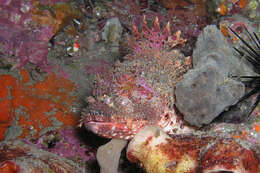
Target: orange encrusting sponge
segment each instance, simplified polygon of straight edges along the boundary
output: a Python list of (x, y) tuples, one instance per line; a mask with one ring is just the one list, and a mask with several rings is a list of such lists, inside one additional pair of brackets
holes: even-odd
[(0, 88), (0, 140), (4, 139), (4, 135), (7, 128), (11, 126), (14, 121), (17, 121), (17, 125), (21, 127), (22, 131), (19, 137), (38, 137), (39, 134), (43, 129), (48, 127), (58, 129), (67, 126), (76, 126), (78, 121), (78, 117), (70, 112), (70, 108), (75, 104), (77, 100), (75, 96), (72, 96), (72, 92), (74, 89), (74, 84), (70, 81), (66, 79), (62, 78), (58, 78), (54, 73), (49, 74), (44, 81), (39, 81), (35, 83), (30, 83), (30, 76), (26, 70), (21, 70), (20, 73), (21, 79), (16, 78), (11, 75), (0, 75), (0, 79), (1, 83)]

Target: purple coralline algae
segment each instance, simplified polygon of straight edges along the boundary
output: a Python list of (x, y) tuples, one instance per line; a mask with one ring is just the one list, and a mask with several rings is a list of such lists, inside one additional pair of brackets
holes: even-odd
[[(2, 4), (0, 18), (1, 27), (0, 28), (0, 42), (2, 45), (2, 51), (5, 55), (8, 62), (5, 63), (15, 63), (15, 67), (19, 67), (23, 66), (28, 62), (35, 64), (46, 69), (48, 65), (47, 58), (48, 50), (47, 41), (52, 37), (53, 33), (53, 28), (49, 26), (41, 27), (36, 26), (33, 21), (30, 12), (34, 6), (30, 2), (16, 1), (7, 1)], [(5, 61), (4, 59), (0, 61)]]
[(97, 154), (93, 151), (81, 141), (76, 129), (63, 129), (59, 131), (61, 132), (50, 132), (46, 134), (39, 138), (35, 144), (36, 146), (49, 152), (54, 153), (60, 156), (80, 162), (81, 161), (86, 162), (90, 160), (95, 160), (95, 155)]
[[(59, 22), (63, 24), (63, 18), (65, 21), (65, 17), (60, 17), (63, 12), (64, 15), (66, 10), (62, 11), (60, 7), (65, 7), (70, 6), (66, 3), (60, 4), (55, 6), (49, 1), (40, 1), (11, 0), (7, 1), (2, 1), (0, 9), (0, 51), (4, 55), (0, 62), (5, 65), (11, 65), (17, 68), (21, 67), (28, 63), (34, 64), (42, 70), (45, 71), (49, 71), (51, 67), (47, 59), (48, 51), (48, 42), (54, 35), (58, 31), (57, 26)], [(57, 21), (53, 23), (47, 23), (54, 21), (52, 15), (54, 15)], [(54, 2), (65, 2), (60, 0)]]

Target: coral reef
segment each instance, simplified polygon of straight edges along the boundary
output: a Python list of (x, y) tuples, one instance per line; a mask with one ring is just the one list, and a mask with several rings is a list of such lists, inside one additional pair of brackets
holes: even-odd
[(53, 1), (51, 5), (50, 2), (47, 3), (43, 1), (34, 1), (33, 4), (34, 7), (31, 12), (32, 20), (38, 24), (39, 25), (46, 25), (49, 27), (53, 28), (53, 35), (59, 31), (67, 25), (74, 19), (79, 19), (81, 16), (80, 10), (74, 7), (69, 3), (61, 3), (62, 2), (64, 1), (59, 1), (61, 2), (59, 3)]
[[(259, 98), (252, 96), (244, 102), (234, 105), (248, 89), (234, 76), (247, 75), (255, 75), (249, 63), (235, 56), (232, 46), (238, 47), (239, 41), (228, 29), (229, 27), (243, 37), (245, 33), (245, 25), (251, 33), (259, 31), (259, 0), (220, 0), (214, 1), (198, 0), (71, 0), (1, 0), (0, 5), (0, 160), (0, 173), (21, 172), (99, 172), (99, 163), (101, 172), (166, 172), (183, 173), (188, 172), (213, 173), (222, 172), (245, 173), (259, 173), (260, 128), (259, 107), (253, 112), (254, 121), (245, 122), (243, 116)], [(132, 138), (127, 153), (123, 149)], [(206, 27), (209, 23), (220, 27), (220, 31), (214, 26)], [(226, 124), (222, 122), (230, 122), (233, 124)], [(82, 112), (82, 117), (77, 116)]]
[[(142, 16), (145, 15), (147, 16), (149, 22), (152, 22), (157, 16), (159, 19), (161, 24), (165, 25), (169, 21), (175, 26), (171, 28), (174, 32), (181, 30), (184, 38), (197, 37), (200, 32), (209, 22), (205, 20), (207, 18), (206, 7), (206, 3), (199, 0), (192, 0), (192, 2), (183, 1), (177, 0), (166, 0), (159, 2), (161, 0), (143, 1), (137, 1), (125, 0), (119, 1), (115, 0), (111, 2), (109, 1), (103, 1), (102, 5), (96, 3), (94, 9), (95, 13), (99, 13), (99, 19), (105, 18), (118, 17), (120, 21), (126, 28), (130, 29), (133, 23), (139, 28), (142, 24)], [(167, 10), (162, 7), (170, 8)], [(164, 6), (160, 6), (161, 3)]]
[[(98, 4), (97, 5), (95, 8), (104, 9), (102, 10), (107, 12), (100, 13), (100, 17), (102, 16), (106, 18), (114, 17), (118, 17), (121, 23), (129, 29), (131, 29), (132, 24), (142, 16), (142, 11), (143, 7), (139, 4), (141, 2), (128, 0), (117, 1), (119, 0), (115, 0), (111, 2), (109, 1), (103, 1), (103, 7)], [(152, 13), (145, 13), (150, 16), (149, 17), (153, 16), (154, 18), (156, 15), (157, 14), (150, 12)]]
[(225, 138), (222, 134), (208, 135), (210, 134), (198, 135), (195, 134), (191, 135), (179, 135), (169, 136), (156, 126), (147, 126), (138, 132), (137, 134), (129, 144), (127, 150), (127, 156), (130, 161), (141, 163), (148, 173), (192, 173), (200, 172), (207, 173), (221, 172), (246, 173), (260, 173), (260, 167), (259, 152), (258, 154), (252, 149), (252, 145), (248, 144), (244, 144), (244, 141), (240, 141), (233, 138)]
[(156, 1), (160, 1), (163, 6), (168, 9), (172, 9), (176, 11), (178, 11), (180, 9), (186, 9), (191, 8), (193, 13), (197, 16), (206, 16), (207, 10), (207, 4), (206, 6), (207, 1), (203, 0), (190, 0), (186, 1), (180, 0), (158, 0)]
[(184, 44), (185, 41), (180, 37), (180, 31), (172, 35), (169, 29), (169, 23), (165, 28), (161, 30), (159, 25), (158, 18), (155, 19), (153, 26), (150, 30), (144, 15), (143, 20), (143, 28), (141, 32), (138, 32), (137, 27), (133, 26), (133, 37), (129, 39), (133, 52), (125, 57), (123, 62), (117, 62), (109, 73), (102, 74), (98, 74), (96, 78), (94, 91), (92, 96), (88, 98), (89, 105), (82, 118), (82, 121), (86, 127), (101, 136), (112, 138), (117, 138), (130, 139), (141, 128), (145, 125), (152, 124), (157, 125), (169, 133), (181, 133), (185, 131), (192, 131), (192, 128), (185, 126), (185, 124), (177, 114), (174, 109), (174, 87), (182, 78), (183, 74), (191, 67), (190, 57), (185, 57), (174, 47)]
[(66, 173), (84, 173), (85, 169), (84, 165), (77, 164), (71, 160), (64, 158), (52, 153), (39, 149), (34, 146), (20, 140), (12, 140), (8, 141), (0, 142), (0, 172), (5, 173), (17, 172), (22, 173), (44, 173), (48, 172), (59, 173), (61, 172)]
[(78, 117), (74, 114), (71, 111), (78, 99), (73, 95), (75, 87), (73, 83), (63, 78), (59, 78), (53, 73), (46, 76), (44, 80), (36, 82), (32, 81), (27, 70), (21, 70), (18, 78), (10, 74), (0, 75), (1, 87), (1, 104), (5, 105), (4, 109), (1, 109), (1, 129), (3, 129), (1, 135), (1, 140), (5, 135), (5, 139), (20, 137), (37, 137), (50, 130), (58, 129), (62, 127), (71, 126), (77, 126)]
[[(106, 73), (111, 66), (119, 57), (119, 39), (122, 35), (122, 28), (120, 23), (116, 23), (116, 25), (113, 25), (116, 18), (108, 19), (107, 24), (101, 27), (91, 21), (86, 20), (82, 18), (78, 20), (73, 20), (73, 25), (66, 26), (64, 29), (66, 32), (58, 32), (52, 40), (54, 45), (50, 49), (48, 58), (54, 65), (53, 71), (59, 76), (70, 80), (74, 82), (77, 87), (77, 89), (80, 101), (83, 102), (86, 96), (91, 94), (93, 87), (93, 83), (94, 75), (98, 73)], [(70, 31), (71, 26), (75, 26), (72, 30), (74, 31)], [(107, 36), (109, 37), (106, 43), (105, 40)], [(104, 36), (102, 40), (102, 32), (105, 37)], [(67, 32), (72, 32), (73, 33), (68, 34)], [(116, 38), (116, 40), (112, 39)]]
[[(176, 32), (180, 30), (182, 33), (182, 37), (189, 40), (181, 50), (187, 56), (191, 56), (192, 52), (196, 38), (204, 27), (211, 22), (206, 12), (206, 2), (198, 0), (194, 0), (190, 3), (186, 3), (182, 1), (168, 1), (180, 8), (165, 9), (164, 7), (160, 5), (159, 0), (151, 0), (153, 1), (142, 0), (138, 1), (124, 0), (121, 1), (115, 0), (113, 1), (102, 1), (93, 3), (91, 6), (92, 13), (90, 12), (84, 12), (88, 15), (99, 19), (99, 26), (103, 27), (108, 19), (111, 18), (117, 17), (122, 25), (126, 30), (131, 30), (133, 23), (138, 29), (142, 28), (142, 19), (143, 15), (147, 15), (147, 22), (152, 23), (157, 16), (162, 26), (166, 25), (169, 20), (172, 25), (170, 26), (172, 31)], [(128, 47), (123, 45), (121, 46), (127, 49)], [(189, 5), (182, 6), (182, 3)], [(123, 40), (123, 36), (120, 42), (124, 42)]]

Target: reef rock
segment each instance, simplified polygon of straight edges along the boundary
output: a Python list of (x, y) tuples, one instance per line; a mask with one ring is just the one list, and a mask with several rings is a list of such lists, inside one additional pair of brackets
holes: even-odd
[(181, 112), (184, 113), (184, 119), (191, 124), (199, 127), (204, 124), (208, 124), (216, 117), (227, 107), (236, 103), (239, 98), (243, 96), (244, 92), (244, 86), (242, 83), (226, 77), (221, 73), (219, 72), (215, 62), (208, 60), (205, 66), (191, 70), (186, 74), (184, 75), (184, 79), (177, 85), (176, 90), (177, 105)]
[(59, 172), (68, 173), (85, 173), (85, 166), (77, 163), (71, 160), (64, 158), (52, 153), (39, 149), (32, 145), (20, 140), (11, 140), (9, 141), (5, 141), (0, 143), (0, 172), (14, 172), (25, 173), (46, 172), (61, 173)]
[(255, 151), (249, 146), (244, 144), (233, 138), (227, 138), (220, 134), (210, 135), (201, 135), (196, 134), (190, 135), (179, 135), (169, 136), (157, 127), (151, 126), (147, 126), (138, 132), (137, 134), (129, 144), (127, 150), (127, 156), (130, 161), (139, 163), (143, 166), (147, 173), (212, 173), (221, 172), (244, 173), (259, 173), (260, 169), (259, 165), (260, 161)]
[[(254, 74), (250, 64), (245, 59), (241, 59), (237, 57), (234, 51), (233, 47), (230, 46), (225, 38), (219, 29), (214, 25), (210, 25), (206, 27), (205, 27), (202, 33), (200, 34), (196, 43), (196, 47), (193, 52), (193, 62), (194, 68), (196, 68), (200, 66), (202, 66), (206, 63), (208, 59), (214, 60), (216, 62), (218, 69), (224, 76), (233, 75), (249, 75)], [(215, 56), (207, 56), (210, 55), (212, 54)]]
[(184, 115), (184, 119), (193, 125), (200, 127), (204, 124), (208, 124), (228, 107), (236, 103), (244, 94), (244, 84), (229, 77), (231, 75), (247, 75), (253, 73), (248, 64), (242, 59), (237, 58), (234, 54), (233, 49), (227, 42), (222, 34), (214, 25), (207, 26), (199, 37), (196, 44), (196, 48), (193, 53), (193, 58), (194, 70), (191, 70), (184, 75), (184, 79), (176, 85), (176, 106)]
[(100, 166), (100, 172), (103, 173), (116, 173), (118, 168), (121, 152), (126, 145), (127, 143), (127, 141), (119, 139), (112, 139), (110, 142), (100, 147), (99, 148), (97, 152), (97, 159)]

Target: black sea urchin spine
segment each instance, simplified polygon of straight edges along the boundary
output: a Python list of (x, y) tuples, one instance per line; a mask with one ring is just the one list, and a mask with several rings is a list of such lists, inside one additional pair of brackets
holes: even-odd
[(246, 99), (255, 94), (257, 94), (256, 100), (252, 106), (248, 114), (249, 117), (251, 113), (252, 113), (260, 101), (260, 44), (259, 38), (255, 32), (253, 32), (253, 34), (250, 33), (246, 27), (245, 27), (250, 43), (246, 41), (233, 30), (229, 28), (234, 35), (239, 38), (243, 44), (244, 45), (239, 48), (234, 48), (242, 58), (244, 58), (251, 63), (255, 72), (259, 75), (255, 76), (233, 76), (242, 79), (246, 79), (241, 81), (246, 85), (246, 87), (253, 89), (239, 100), (239, 102), (240, 102)]

